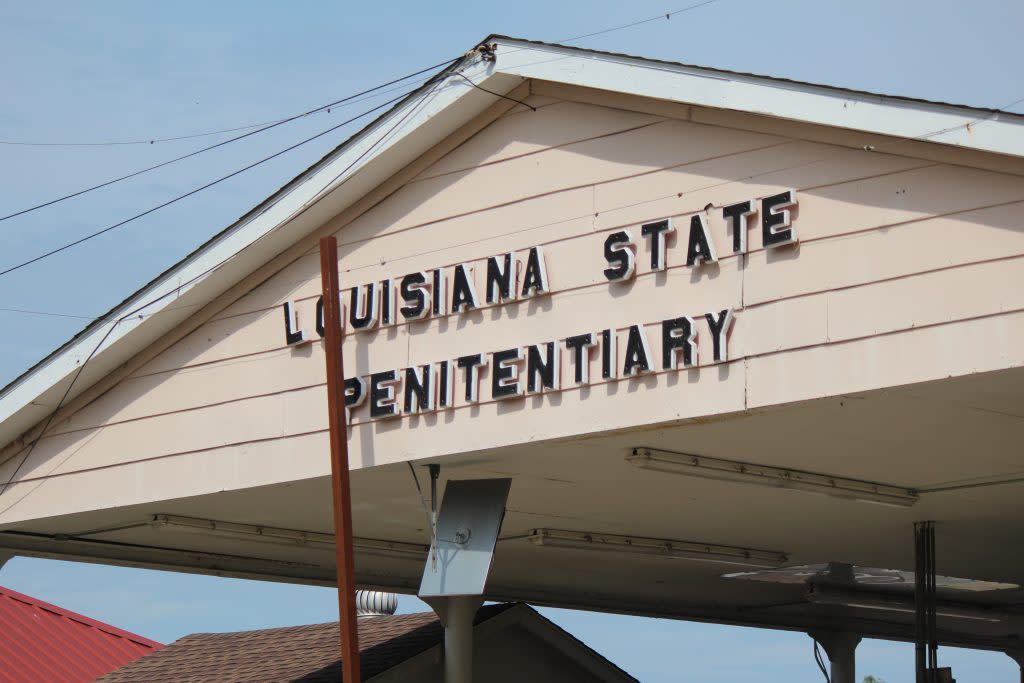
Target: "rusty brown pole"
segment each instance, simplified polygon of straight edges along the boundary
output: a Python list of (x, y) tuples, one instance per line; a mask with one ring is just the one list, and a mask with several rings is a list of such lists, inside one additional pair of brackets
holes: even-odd
[(331, 459), (333, 504), (343, 683), (360, 683), (361, 679), (355, 598), (355, 577), (353, 554), (351, 500), (348, 455), (347, 422), (345, 418), (344, 389), (344, 372), (342, 356), (343, 323), (341, 319), (340, 292), (337, 242), (335, 237), (327, 236), (320, 239), (320, 252), (324, 321), (324, 337), (327, 375), (328, 413)]

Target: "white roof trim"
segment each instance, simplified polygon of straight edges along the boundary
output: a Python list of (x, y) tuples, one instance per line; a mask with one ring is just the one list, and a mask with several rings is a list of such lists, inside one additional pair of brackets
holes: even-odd
[[(111, 332), (76, 384), (73, 398), (277, 254), (306, 235), (492, 104), (495, 98), (451, 74), (398, 105), (283, 190), (272, 204), (240, 221), (120, 305), (106, 317), (110, 322), (179, 288), (147, 309), (147, 318), (99, 325), (63, 347), (0, 392), (0, 446), (7, 444), (51, 413), (80, 365), (107, 333)], [(913, 138), (943, 130), (927, 141), (1012, 156), (1024, 157), (1024, 117), (959, 106), (890, 97), (566, 47), (499, 37), (487, 39), (498, 44), (496, 64), (464, 59), (459, 68), (477, 84), (503, 95), (524, 79), (536, 79), (706, 107), (731, 110), (882, 135)], [(227, 259), (225, 264), (209, 273), (204, 272)]]
[[(0, 446), (6, 445), (53, 411), (81, 363), (93, 355), (70, 397), (74, 397), (223, 292), (281, 251), (325, 222), (494, 101), (494, 96), (480, 91), (461, 78), (448, 77), (405, 100), (296, 181), (269, 206), (235, 224), (111, 311), (105, 322), (84, 333), (5, 388), (0, 395)], [(494, 76), (491, 66), (478, 61), (462, 68), (462, 72), (477, 83)], [(142, 319), (134, 317), (116, 323), (127, 313), (151, 303)], [(510, 90), (520, 78), (502, 88)], [(439, 118), (448, 119), (431, 126)]]
[(499, 40), (497, 69), (504, 73), (692, 105), (723, 109), (903, 138), (919, 138), (928, 135), (925, 141), (1014, 156), (1024, 156), (1024, 117), (968, 107), (879, 95), (765, 77), (718, 71), (621, 55), (586, 51), (564, 46), (552, 46), (512, 40)]

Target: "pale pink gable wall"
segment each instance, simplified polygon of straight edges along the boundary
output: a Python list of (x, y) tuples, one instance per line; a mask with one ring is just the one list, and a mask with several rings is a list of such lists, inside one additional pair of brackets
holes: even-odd
[[(1024, 324), (1022, 280), (1024, 177), (714, 125), (715, 112), (701, 112), (700, 122), (536, 96), (537, 112), (516, 109), (443, 158), (370, 211), (338, 229), (343, 283), (353, 285), (465, 261), (480, 265), (486, 256), (543, 244), (554, 294), (535, 300), (351, 335), (346, 344), (346, 369), (361, 374), (556, 339), (592, 330), (645, 322), (658, 360), (658, 323), (664, 318), (735, 308), (729, 363), (713, 367), (707, 330), (700, 335), (701, 368), (581, 388), (570, 387), (568, 358), (563, 365), (563, 392), (500, 403), (485, 402), (435, 414), (369, 422), (364, 408), (354, 414), (351, 441), (354, 467), (717, 414), (1021, 364)], [(309, 332), (319, 279), (316, 249), (304, 255), (140, 369), (128, 379), (51, 431), (21, 470), (14, 491), (43, 490), (8, 511), (1, 522), (325, 475), (322, 342), (285, 347), (280, 304), (294, 300)], [(753, 228), (747, 261), (733, 255), (720, 210), (709, 213), (720, 263), (695, 269), (684, 267), (686, 216), (705, 207), (761, 197), (793, 187), (798, 193), (799, 245), (766, 252)], [(646, 249), (638, 253), (639, 275), (630, 285), (609, 285), (603, 278), (602, 246), (608, 232), (628, 227), (638, 240), (640, 223), (671, 216), (678, 226), (666, 273), (649, 273)], [(477, 267), (477, 292), (483, 295), (483, 270)]]

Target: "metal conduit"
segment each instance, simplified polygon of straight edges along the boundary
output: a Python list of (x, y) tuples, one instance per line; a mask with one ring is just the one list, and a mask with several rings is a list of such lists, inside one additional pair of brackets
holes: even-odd
[(917, 683), (937, 683), (937, 646), (935, 537), (933, 521), (916, 522), (914, 527), (915, 547), (915, 666)]

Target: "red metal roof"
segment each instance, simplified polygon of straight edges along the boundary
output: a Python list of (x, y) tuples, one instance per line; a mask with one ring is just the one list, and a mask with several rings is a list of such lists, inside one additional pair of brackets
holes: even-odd
[(163, 646), (159, 643), (0, 586), (0, 683), (37, 683), (43, 681), (57, 683), (75, 683), (91, 681)]

